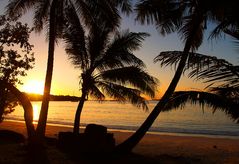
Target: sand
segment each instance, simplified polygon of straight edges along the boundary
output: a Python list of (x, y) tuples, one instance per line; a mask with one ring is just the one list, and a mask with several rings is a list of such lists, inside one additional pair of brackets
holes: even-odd
[[(141, 156), (146, 157), (150, 159), (151, 163), (158, 163), (159, 160), (162, 163), (179, 163), (218, 163), (216, 164), (225, 163), (239, 163), (239, 139), (223, 138), (218, 138), (199, 136), (186, 136), (168, 135), (164, 134), (160, 135), (156, 134), (146, 134), (142, 141), (136, 146), (133, 152)], [(15, 131), (26, 135), (26, 131), (25, 124), (18, 122), (3, 121), (0, 125), (0, 129), (6, 129)], [(58, 131), (72, 131), (71, 127), (64, 127), (58, 126), (48, 125), (46, 131), (46, 136), (51, 137), (57, 137)], [(129, 132), (114, 130), (110, 130), (110, 133), (113, 133), (117, 144), (120, 143), (130, 136), (133, 132)]]

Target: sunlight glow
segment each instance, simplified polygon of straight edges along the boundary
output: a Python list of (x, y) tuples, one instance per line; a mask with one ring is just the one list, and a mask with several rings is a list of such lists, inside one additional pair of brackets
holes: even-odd
[(36, 121), (39, 119), (39, 115), (40, 109), (38, 105), (34, 104), (33, 107), (33, 120)]
[(23, 86), (22, 89), (24, 92), (33, 93), (39, 94), (43, 94), (44, 89), (44, 85), (43, 81), (35, 80), (31, 80), (27, 81)]

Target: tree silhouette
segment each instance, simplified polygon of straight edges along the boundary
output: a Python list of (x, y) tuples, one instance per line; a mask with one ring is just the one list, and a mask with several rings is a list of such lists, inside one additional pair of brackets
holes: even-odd
[(187, 0), (180, 1), (168, 0), (144, 0), (139, 2), (136, 6), (137, 15), (137, 19), (142, 23), (154, 23), (156, 27), (163, 35), (174, 32), (178, 31), (181, 36), (182, 40), (185, 42), (183, 52), (179, 61), (176, 69), (175, 74), (168, 88), (162, 97), (159, 102), (152, 111), (144, 122), (135, 133), (124, 142), (117, 146), (117, 152), (130, 152), (137, 144), (141, 140), (165, 106), (174, 92), (186, 65), (189, 53), (196, 51), (201, 44), (203, 39), (203, 33), (208, 21), (217, 23), (221, 23), (217, 27), (217, 29), (221, 29), (223, 23), (227, 22), (226, 28), (236, 22), (235, 19), (230, 19), (230, 21), (226, 18), (236, 18), (236, 5), (234, 1), (230, 1), (224, 2), (225, 1)]
[(75, 116), (74, 129), (74, 133), (79, 133), (80, 118), (85, 100), (90, 96), (99, 100), (104, 100), (106, 96), (122, 102), (129, 100), (128, 101), (137, 106), (147, 109), (145, 98), (142, 97), (142, 94), (153, 97), (156, 89), (157, 80), (144, 71), (145, 66), (143, 62), (133, 54), (133, 51), (139, 49), (143, 40), (149, 34), (143, 33), (135, 33), (127, 31), (123, 32), (115, 32), (115, 30), (108, 26), (107, 22), (104, 24), (97, 16), (95, 19), (87, 29), (82, 26), (76, 13), (72, 12), (74, 10), (70, 10), (68, 21), (70, 22), (66, 28), (64, 36), (66, 43), (66, 50), (72, 62), (76, 68), (82, 71), (80, 78), (81, 92), (82, 92), (79, 104)]
[[(8, 20), (4, 15), (0, 15), (0, 20), (1, 24), (0, 25), (0, 80), (6, 83), (10, 84), (14, 86), (17, 84), (22, 84), (18, 76), (27, 76), (26, 71), (33, 68), (34, 60), (35, 60), (33, 56), (32, 49), (33, 45), (30, 44), (28, 40), (30, 34), (32, 30), (26, 25), (28, 24), (23, 25), (23, 24), (19, 22), (13, 23)], [(5, 85), (0, 85), (0, 96), (1, 94), (0, 103), (0, 121), (4, 120), (3, 119), (3, 115), (7, 114), (13, 111), (15, 106), (18, 105), (17, 100), (14, 100), (10, 94), (11, 94), (8, 88), (5, 87)]]
[[(7, 13), (10, 17), (14, 19), (18, 18), (24, 14), (27, 10), (32, 9), (34, 10), (34, 25), (35, 30), (39, 32), (43, 29), (43, 25), (47, 25), (48, 35), (48, 57), (46, 73), (43, 99), (39, 119), (37, 129), (37, 135), (42, 141), (46, 133), (45, 132), (48, 110), (51, 85), (53, 71), (55, 43), (57, 38), (61, 38), (62, 28), (66, 21), (64, 18), (64, 13), (65, 9), (69, 6), (76, 6), (74, 7), (86, 24), (91, 23), (91, 16), (89, 12), (88, 7), (94, 8), (96, 12), (97, 11), (102, 11), (98, 13), (98, 17), (102, 20), (109, 20), (106, 22), (112, 22), (112, 26), (116, 26), (113, 24), (118, 24), (118, 21), (114, 22), (116, 19), (111, 19), (115, 17), (119, 17), (117, 7), (120, 7), (123, 12), (129, 13), (131, 9), (130, 1), (126, 0), (109, 0), (111, 1), (105, 0), (98, 1), (92, 0), (87, 1), (79, 0), (37, 0), (33, 1), (25, 0), (11, 0), (7, 6)], [(111, 21), (110, 20), (115, 20)]]

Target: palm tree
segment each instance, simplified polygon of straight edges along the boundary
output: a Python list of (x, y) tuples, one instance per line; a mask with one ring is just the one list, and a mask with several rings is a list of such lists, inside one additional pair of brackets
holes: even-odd
[(238, 100), (239, 90), (238, 88), (231, 87), (227, 87), (223, 88), (218, 87), (216, 88), (211, 88), (210, 90), (206, 91), (176, 91), (171, 97), (169, 101), (163, 110), (164, 111), (169, 111), (173, 109), (183, 108), (186, 104), (188, 102), (192, 104), (199, 104), (203, 110), (205, 105), (206, 105), (213, 110), (213, 114), (216, 110), (221, 110), (233, 120), (237, 122), (239, 122), (239, 112), (238, 108), (239, 102)]
[[(208, 87), (213, 85), (216, 84), (221, 87), (229, 86), (238, 87), (239, 78), (239, 74), (238, 73), (239, 69), (238, 66), (235, 66), (223, 59), (218, 59), (218, 58), (214, 56), (210, 56), (197, 53), (189, 53), (189, 56), (186, 63), (185, 67), (185, 71), (190, 70), (189, 75), (188, 73), (189, 78), (194, 78), (194, 76), (196, 80), (204, 80), (205, 83), (209, 83)], [(180, 51), (164, 51), (166, 52), (162, 52), (153, 60), (156, 62), (160, 62), (162, 67), (165, 66), (173, 66), (175, 67), (178, 63), (184, 52)]]
[[(33, 45), (29, 44), (29, 36), (32, 31), (26, 24), (24, 26), (21, 22), (17, 22), (13, 23), (4, 15), (0, 15), (0, 47), (0, 107), (0, 123), (3, 119), (2, 115), (5, 113), (12, 112), (14, 107), (19, 104), (17, 102), (19, 100), (23, 107), (24, 111), (24, 116), (27, 130), (28, 134), (28, 139), (31, 139), (35, 132), (34, 126), (32, 120), (33, 122), (33, 113), (31, 104), (26, 95), (20, 92), (15, 86), (22, 83), (19, 77), (27, 75), (27, 71), (33, 68), (34, 63), (35, 59), (32, 50)], [(21, 48), (13, 48), (16, 46)], [(15, 97), (9, 96), (13, 94)]]
[[(188, 64), (189, 71), (189, 78), (196, 78), (196, 80), (204, 80), (204, 82), (209, 83), (206, 91), (178, 91), (173, 94), (163, 110), (164, 111), (168, 111), (177, 108), (185, 106), (186, 103), (189, 102), (192, 104), (199, 104), (202, 108), (207, 104), (214, 112), (217, 110), (221, 110), (225, 113), (232, 119), (237, 122), (239, 122), (239, 112), (238, 108), (239, 102), (239, 71), (238, 66), (235, 66), (225, 60), (200, 54), (193, 54), (193, 53), (189, 55), (197, 61), (197, 65), (192, 59)], [(169, 65), (175, 64), (176, 60), (172, 60), (168, 58), (168, 61), (161, 64), (165, 65)], [(171, 56), (171, 52), (164, 52)], [(180, 54), (183, 52), (176, 52)]]
[[(15, 19), (19, 17), (23, 14), (29, 9), (34, 9), (34, 22), (35, 30), (39, 32), (43, 29), (43, 25), (46, 24), (48, 25), (48, 38), (49, 42), (48, 49), (48, 57), (46, 73), (45, 81), (44, 92), (40, 114), (37, 128), (36, 132), (38, 137), (42, 138), (45, 136), (45, 132), (48, 110), (51, 85), (53, 69), (54, 55), (55, 43), (57, 38), (61, 36), (63, 24), (65, 23), (64, 16), (65, 6), (66, 8), (69, 4), (76, 6), (76, 10), (81, 14), (82, 18), (86, 18), (84, 23), (91, 22), (89, 11), (86, 9), (89, 5), (96, 10), (100, 10), (103, 11), (99, 15), (102, 19), (102, 20), (106, 19), (110, 23), (110, 17), (119, 17), (117, 13), (116, 7), (119, 6), (122, 8), (122, 11), (129, 12), (131, 11), (130, 4), (129, 0), (109, 1), (104, 0), (100, 1), (94, 1), (72, 0), (15, 0), (11, 0), (7, 6), (7, 12), (10, 17)], [(117, 19), (112, 19), (117, 22), (111, 22), (114, 27), (114, 23), (118, 23)]]
[[(183, 107), (188, 101), (192, 104), (199, 103), (203, 109), (205, 104), (207, 105), (215, 111), (219, 109), (223, 111), (228, 115), (234, 120), (238, 122), (239, 120), (239, 112), (238, 108), (239, 98), (239, 67), (233, 65), (227, 61), (223, 59), (218, 59), (217, 57), (211, 56), (195, 53), (189, 53), (189, 56), (186, 65), (185, 69), (188, 73), (189, 78), (194, 78), (197, 80), (203, 80), (204, 83), (209, 83), (205, 91), (194, 91), (196, 90), (188, 91), (180, 91), (174, 92), (167, 103), (162, 111), (168, 111), (176, 108)], [(155, 62), (161, 61), (161, 66), (175, 66), (179, 61), (183, 52), (177, 51), (167, 51), (165, 52), (161, 52), (161, 54), (155, 58)]]
[(139, 49), (143, 40), (149, 34), (143, 33), (135, 33), (127, 31), (121, 33), (116, 32), (101, 21), (97, 16), (93, 23), (92, 21), (91, 27), (86, 30), (82, 25), (76, 13), (69, 9), (69, 23), (64, 34), (64, 38), (66, 42), (66, 52), (68, 53), (69, 57), (76, 68), (82, 71), (80, 78), (81, 78), (81, 92), (82, 92), (75, 116), (73, 133), (78, 134), (79, 132), (80, 118), (85, 100), (90, 96), (99, 100), (104, 100), (107, 96), (122, 102), (128, 101), (137, 106), (147, 109), (147, 105), (145, 99), (141, 96), (144, 94), (153, 97), (155, 92), (157, 80), (144, 71), (145, 66), (143, 62), (133, 54), (133, 51)]
[[(174, 92), (177, 85), (184, 70), (188, 56), (190, 51), (195, 52), (201, 44), (203, 39), (203, 32), (206, 27), (207, 21), (216, 21), (214, 20), (225, 21), (224, 16), (231, 10), (225, 10), (235, 5), (235, 2), (229, 2), (198, 0), (185, 0), (181, 1), (173, 0), (141, 0), (136, 6), (136, 10), (138, 14), (136, 19), (143, 23), (155, 23), (157, 29), (159, 29), (162, 34), (172, 33), (173, 32), (178, 31), (182, 39), (185, 43), (183, 53), (180, 58), (177, 67), (175, 74), (168, 88), (157, 105), (155, 107), (148, 117), (135, 133), (131, 136), (124, 142), (117, 146), (116, 151), (121, 152), (130, 152), (137, 144), (141, 140), (165, 106)], [(236, 18), (235, 13), (234, 16)]]
[(29, 140), (30, 138), (30, 141), (35, 134), (35, 129), (33, 123), (33, 109), (32, 105), (30, 101), (26, 95), (20, 91), (13, 85), (12, 84), (2, 80), (0, 80), (0, 85), (6, 88), (12, 93), (13, 93), (20, 102), (22, 104), (24, 111), (24, 117), (26, 125), (28, 137)]
[(49, 24), (48, 29), (49, 46), (48, 53), (48, 59), (46, 75), (44, 91), (44, 93), (40, 115), (36, 133), (37, 133), (39, 137), (44, 137), (45, 133), (45, 129), (47, 117), (48, 109), (49, 99), (51, 84), (53, 68), (54, 55), (54, 51), (56, 38), (56, 34), (60, 34), (58, 29), (61, 29), (62, 24), (62, 21), (59, 21), (62, 16), (63, 6), (63, 1), (53, 0), (51, 1), (47, 0), (43, 1), (39, 1), (35, 0), (36, 1), (18, 0), (11, 0), (7, 6), (7, 14), (12, 18), (17, 18), (27, 11), (29, 9), (33, 8), (35, 9), (34, 22), (35, 30), (39, 32), (43, 29), (43, 25), (45, 24)]

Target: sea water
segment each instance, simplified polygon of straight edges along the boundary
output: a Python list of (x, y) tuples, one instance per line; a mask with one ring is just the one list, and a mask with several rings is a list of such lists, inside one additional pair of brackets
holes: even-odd
[[(224, 112), (220, 111), (213, 112), (213, 110), (205, 106), (203, 110), (199, 105), (192, 105), (188, 104), (183, 108), (177, 109), (166, 112), (161, 112), (157, 119), (154, 122), (149, 131), (151, 133), (170, 133), (182, 135), (203, 135), (221, 137), (239, 138), (239, 125), (232, 120)], [(100, 103), (97, 101), (86, 101), (83, 110), (81, 120), (81, 127), (91, 123), (100, 124), (106, 126), (111, 129), (134, 131), (142, 124), (157, 103), (157, 101), (149, 101), (149, 110), (144, 110), (136, 107), (128, 103), (123, 104), (116, 101), (105, 101)], [(51, 101), (49, 105), (48, 118), (47, 123), (62, 126), (68, 126), (73, 127), (74, 117), (78, 103), (79, 102), (61, 101)], [(23, 108), (19, 105), (14, 112), (6, 116), (6, 120), (24, 121), (24, 116)], [(38, 119), (41, 102), (33, 101), (34, 120), (36, 123)]]

